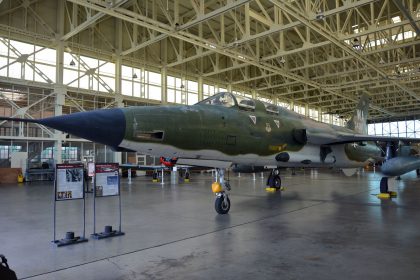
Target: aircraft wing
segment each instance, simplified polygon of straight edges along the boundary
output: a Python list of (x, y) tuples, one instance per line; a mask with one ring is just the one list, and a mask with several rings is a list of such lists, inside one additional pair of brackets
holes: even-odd
[(128, 164), (119, 164), (120, 168), (129, 169), (140, 170), (145, 171), (152, 170), (156, 170), (167, 169), (167, 167), (160, 165), (146, 165)]
[(368, 135), (358, 134), (354, 134), (342, 132), (337, 132), (336, 134), (332, 134), (312, 132), (306, 131), (306, 139), (308, 143), (320, 145), (329, 145), (349, 143), (358, 142), (368, 141), (391, 142), (395, 142), (402, 141), (408, 143), (420, 143), (420, 138), (413, 138), (395, 137)]
[(182, 164), (200, 167), (220, 168), (227, 168), (231, 166), (232, 164), (233, 163), (228, 161), (212, 160), (195, 159), (185, 158), (179, 158), (177, 162), (177, 163)]
[[(127, 163), (129, 164), (122, 164), (118, 165), (122, 168), (127, 169), (139, 170), (143, 171), (154, 170), (163, 170), (161, 169), (168, 170), (172, 170), (172, 167), (168, 167), (163, 165), (143, 165), (131, 164)], [(193, 166), (187, 165), (181, 165), (177, 164), (173, 166), (176, 167), (179, 169), (187, 169), (194, 168)]]

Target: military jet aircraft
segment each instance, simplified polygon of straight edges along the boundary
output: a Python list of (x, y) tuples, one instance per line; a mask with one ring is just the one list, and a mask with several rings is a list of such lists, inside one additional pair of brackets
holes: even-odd
[[(232, 167), (236, 171), (249, 172), (271, 168), (271, 173), (267, 182), (270, 187), (280, 189), (281, 185), (279, 169), (289, 167), (305, 167), (309, 168), (332, 167), (341, 168), (349, 175), (355, 172), (356, 168), (364, 166), (369, 162), (384, 160), (382, 149), (375, 143), (379, 141), (386, 142), (386, 160), (382, 167), (382, 173), (386, 176), (397, 176), (420, 168), (420, 158), (399, 154), (398, 143), (418, 143), (420, 139), (411, 139), (366, 135), (367, 127), (366, 120), (368, 115), (369, 99), (367, 95), (362, 95), (354, 114), (345, 128), (315, 121), (283, 108), (256, 100), (226, 92), (221, 92), (194, 105), (128, 107), (90, 111), (36, 120), (30, 119), (6, 118), (1, 119), (36, 123), (112, 147), (117, 151), (135, 151), (139, 153), (176, 159), (177, 164), (211, 167), (218, 170), (217, 182), (213, 183), (212, 190), (216, 194), (215, 209), (220, 214), (228, 213), (231, 205), (228, 193), (230, 186), (224, 179), (224, 169)], [(388, 177), (382, 177), (380, 190), (383, 194), (388, 192)]]

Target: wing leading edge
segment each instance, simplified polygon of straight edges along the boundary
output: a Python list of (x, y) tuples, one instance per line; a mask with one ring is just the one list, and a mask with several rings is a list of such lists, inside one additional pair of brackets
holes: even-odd
[(395, 142), (402, 141), (408, 143), (420, 143), (420, 138), (409, 138), (395, 137), (379, 136), (347, 133), (345, 132), (336, 132), (335, 134), (325, 133), (319, 132), (321, 133), (306, 131), (306, 139), (308, 143), (320, 145), (330, 145), (350, 143), (357, 142), (369, 141), (390, 142)]

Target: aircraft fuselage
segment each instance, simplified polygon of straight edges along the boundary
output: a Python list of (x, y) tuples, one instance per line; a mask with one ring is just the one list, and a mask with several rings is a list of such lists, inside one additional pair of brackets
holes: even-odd
[[(363, 166), (369, 161), (381, 157), (381, 151), (374, 143), (356, 144), (341, 144), (324, 147), (318, 145), (299, 143), (293, 135), (293, 131), (310, 127), (326, 133), (333, 133), (337, 130), (348, 130), (341, 127), (328, 125), (299, 116), (275, 115), (263, 112), (245, 111), (235, 108), (229, 108), (197, 104), (192, 106), (183, 106), (135, 107), (123, 109), (126, 121), (125, 136), (118, 146), (144, 154), (181, 158), (185, 160), (205, 160), (224, 161), (240, 164), (260, 166), (297, 167), (340, 167), (349, 168)], [(289, 159), (275, 160), (280, 153), (287, 154)]]

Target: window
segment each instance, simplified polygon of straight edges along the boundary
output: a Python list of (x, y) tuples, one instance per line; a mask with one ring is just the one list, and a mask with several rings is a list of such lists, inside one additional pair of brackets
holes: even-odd
[(235, 106), (235, 102), (232, 94), (230, 93), (220, 93), (200, 102), (198, 103), (201, 104), (214, 105), (218, 106), (231, 107)]
[(278, 105), (281, 107), (288, 109), (290, 109), (290, 104), (285, 102), (278, 102)]
[(170, 76), (168, 74), (167, 79), (167, 101), (171, 103), (185, 104), (185, 92), (183, 91), (184, 87), (183, 83), (181, 78)]
[(322, 122), (326, 123), (330, 123), (330, 114), (324, 113), (322, 115)]
[(305, 115), (305, 107), (297, 105), (294, 105), (294, 111), (299, 114)]
[(399, 137), (416, 138), (420, 138), (420, 120), (405, 120), (407, 121), (390, 122), (376, 123), (368, 125), (368, 135), (389, 136)]
[(190, 105), (196, 104), (198, 101), (198, 83), (194, 81), (188, 80), (186, 82), (187, 100), (187, 104)]
[(255, 109), (255, 103), (252, 99), (241, 96), (236, 96), (236, 98), (238, 105), (240, 109), (250, 111), (254, 111)]
[(273, 101), (272, 99), (258, 94), (257, 97), (258, 100), (268, 103), (271, 103), (272, 105)]
[(309, 117), (315, 120), (318, 120), (318, 110), (311, 108), (309, 108)]
[(215, 94), (216, 92), (216, 87), (212, 85), (204, 84), (203, 85), (203, 98), (205, 99)]
[[(87, 89), (91, 90), (111, 93), (115, 91), (115, 64), (110, 62), (76, 54), (65, 52), (64, 55), (64, 73), (63, 82), (67, 85), (73, 87)], [(126, 69), (122, 69), (124, 74)], [(127, 88), (127, 83), (123, 83)], [(124, 94), (124, 87), (123, 90), (123, 95)]]
[(3, 76), (14, 78), (40, 82), (45, 83), (54, 83), (56, 74), (56, 50), (40, 46), (8, 39), (0, 36), (0, 69), (0, 75)]
[(279, 109), (276, 105), (264, 103), (265, 108), (267, 112), (267, 113), (277, 115), (279, 111)]

